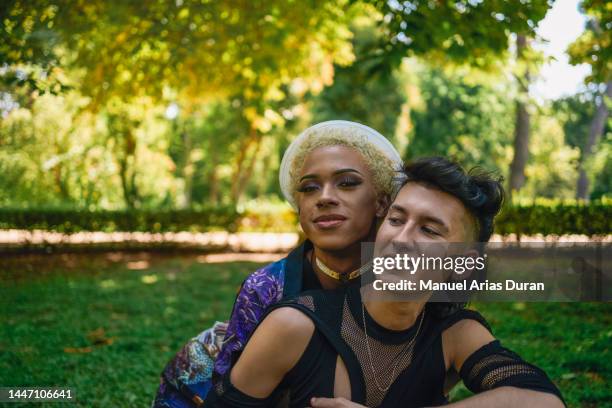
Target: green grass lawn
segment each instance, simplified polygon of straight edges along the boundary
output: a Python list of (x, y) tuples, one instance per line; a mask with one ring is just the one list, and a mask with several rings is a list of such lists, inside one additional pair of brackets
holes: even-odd
[[(194, 256), (158, 257), (148, 260), (149, 264), (139, 263), (128, 264), (129, 259), (115, 255), (109, 261), (107, 255), (79, 255), (4, 259), (0, 261), (0, 386), (68, 386), (75, 389), (79, 406), (144, 407), (149, 405), (157, 387), (159, 374), (166, 362), (183, 343), (216, 320), (227, 319), (238, 286), (247, 274), (257, 268), (258, 264), (241, 262), (220, 264), (199, 264)], [(493, 327), (495, 335), (506, 345), (545, 370), (560, 388), (570, 406), (593, 407), (612, 406), (611, 378), (612, 305), (603, 303), (490, 303), (472, 305), (484, 314)], [(453, 393), (457, 399), (469, 394), (460, 388)]]

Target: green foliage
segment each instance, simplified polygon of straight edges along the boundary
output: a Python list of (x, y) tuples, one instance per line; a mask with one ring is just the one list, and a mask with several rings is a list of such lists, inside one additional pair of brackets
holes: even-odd
[(37, 97), (30, 109), (18, 108), (0, 122), (0, 131), (3, 135), (0, 145), (0, 205), (32, 206), (66, 205), (108, 208), (143, 205), (158, 206), (168, 201), (173, 202), (174, 187), (171, 175), (172, 162), (166, 155), (167, 122), (160, 118), (162, 110), (145, 99), (129, 105), (116, 101), (100, 115), (85, 114), (80, 111), (87, 102), (77, 93), (56, 96), (47, 94)]
[[(298, 222), (295, 212), (285, 203), (270, 204), (257, 200), (238, 210), (231, 206), (218, 206), (179, 210), (138, 209), (111, 211), (97, 210), (93, 211), (64, 208), (34, 209), (14, 208), (0, 208), (0, 229), (50, 230), (67, 233), (82, 231), (146, 231), (150, 232), (205, 231), (216, 229), (248, 231), (297, 232)], [(549, 235), (580, 234), (590, 236), (612, 234), (612, 205), (609, 200), (594, 201), (587, 205), (580, 203), (567, 203), (557, 200), (539, 200), (535, 203), (519, 203), (505, 207), (496, 221), (495, 233), (502, 234), (534, 235), (538, 234)]]
[[(148, 0), (139, 2), (105, 1), (68, 1), (58, 0), (44, 7), (38, 1), (28, 5), (16, 1), (6, 6), (3, 35), (15, 36), (15, 40), (6, 44), (4, 53), (12, 57), (9, 62), (26, 60), (36, 63), (49, 58), (66, 68), (82, 69), (78, 85), (84, 94), (92, 97), (90, 106), (95, 109), (115, 97), (127, 98), (143, 96), (162, 98), (167, 89), (173, 90), (181, 101), (197, 102), (204, 95), (209, 97), (216, 94), (232, 95), (239, 92), (254, 103), (264, 102), (274, 90), (298, 77), (302, 77), (318, 86), (321, 69), (332, 61), (350, 61), (351, 54), (346, 42), (348, 34), (342, 21), (344, 2), (318, 1), (300, 4), (284, 1), (240, 5), (233, 2), (203, 2), (190, 0), (178, 2)], [(50, 30), (61, 40), (50, 57), (39, 49), (38, 42), (24, 51), (45, 29)]]
[(569, 46), (568, 53), (570, 56), (570, 63), (575, 65), (585, 63), (590, 65), (592, 69), (591, 75), (586, 78), (586, 82), (600, 83), (604, 83), (612, 79), (612, 8), (607, 0), (583, 0), (581, 6), (584, 12), (588, 15), (590, 19), (584, 32), (576, 41)]
[(236, 230), (239, 216), (234, 207), (215, 206), (208, 208), (177, 210), (125, 210), (109, 211), (99, 210), (95, 211), (59, 208), (35, 209), (0, 208), (0, 229), (21, 229), (32, 230), (36, 229), (54, 231), (67, 233), (83, 231), (103, 231), (107, 232), (124, 231), (170, 232), (189, 231), (197, 232), (220, 228), (230, 231)]
[(578, 149), (565, 144), (563, 130), (555, 116), (544, 108), (532, 116), (532, 123), (531, 127), (529, 160), (525, 169), (526, 182), (519, 192), (513, 193), (513, 200), (518, 197), (543, 197), (561, 199), (567, 199), (575, 197), (575, 192), (577, 177), (577, 169), (580, 153)]
[(377, 0), (375, 3), (385, 16), (383, 24), (386, 34), (384, 49), (392, 59), (398, 61), (406, 55), (423, 56), (428, 60), (446, 64), (450, 62), (462, 64), (466, 63), (481, 68), (490, 68), (507, 51), (510, 33), (524, 34), (532, 38), (539, 21), (543, 19), (551, 4), (549, 0), (508, 1), (500, 0), (474, 1), (470, 0), (450, 1), (428, 1), (424, 0), (396, 1)]
[(595, 105), (594, 94), (591, 92), (583, 92), (578, 94), (561, 98), (553, 102), (553, 109), (563, 126), (567, 144), (583, 149), (588, 137), (590, 124), (595, 114)]
[(587, 204), (565, 204), (561, 202), (548, 204), (516, 205), (505, 207), (495, 222), (495, 232), (504, 235), (513, 233), (519, 235), (553, 235), (576, 234), (591, 236), (598, 235), (608, 235), (612, 233), (612, 205), (606, 201)]
[[(564, 131), (566, 143), (571, 146), (579, 148), (582, 152), (587, 141), (595, 112), (596, 90), (590, 87), (589, 91), (559, 99), (553, 103), (552, 112), (562, 125)], [(589, 178), (593, 183), (591, 194), (591, 199), (598, 199), (611, 193), (612, 188), (612, 117), (609, 115), (604, 125), (603, 134), (601, 139), (588, 159), (585, 165), (585, 169)]]
[(601, 141), (591, 163), (590, 170), (595, 171), (593, 188), (591, 192), (591, 199), (599, 199), (605, 197), (610, 198), (612, 195), (612, 133), (608, 132), (605, 140)]
[(366, 10), (375, 16), (361, 16), (355, 19), (351, 27), (353, 34), (353, 46), (356, 62), (347, 67), (335, 66), (334, 83), (325, 89), (314, 100), (312, 111), (314, 123), (326, 120), (340, 119), (357, 121), (372, 127), (388, 138), (392, 140), (395, 132), (402, 105), (405, 101), (403, 86), (396, 72), (389, 74), (382, 72), (372, 73), (372, 64), (366, 58), (379, 43), (381, 35), (380, 29), (376, 25), (377, 16), (373, 10)]
[[(316, 1), (307, 3), (278, 1), (252, 3), (148, 0), (142, 2), (10, 0), (0, 8), (0, 60), (6, 63), (0, 69), (0, 206), (12, 207), (69, 206), (73, 208), (109, 209), (178, 208), (239, 204), (256, 197), (280, 197), (276, 174), (283, 151), (296, 134), (314, 121), (343, 118), (363, 122), (385, 134), (407, 158), (436, 154), (454, 157), (467, 167), (476, 165), (505, 174), (512, 155), (511, 145), (516, 87), (497, 69), (484, 76), (481, 67), (505, 66), (509, 32), (530, 35), (549, 7), (546, 0), (433, 2), (417, 0), (404, 2)], [(590, 100), (579, 105), (555, 105), (551, 111), (533, 114), (532, 154), (524, 196), (570, 197), (576, 173), (574, 146), (579, 145)], [(610, 195), (609, 144), (603, 143), (585, 167), (595, 180), (593, 197)], [(584, 2), (588, 12), (606, 24), (598, 1)], [(165, 115), (168, 106), (177, 107), (176, 116)], [(420, 65), (403, 58), (411, 55), (421, 58)], [(267, 224), (261, 219), (252, 226)]]
[(502, 174), (508, 166), (511, 152), (508, 150), (512, 140), (514, 104), (507, 94), (513, 90), (507, 82), (500, 81), (496, 84), (471, 84), (466, 82), (461, 74), (445, 73), (441, 70), (421, 68), (419, 74), (420, 101), (412, 101), (411, 117), (413, 128), (406, 154), (407, 158), (437, 155), (452, 157), (466, 167), (481, 166), (488, 170), (497, 170)]

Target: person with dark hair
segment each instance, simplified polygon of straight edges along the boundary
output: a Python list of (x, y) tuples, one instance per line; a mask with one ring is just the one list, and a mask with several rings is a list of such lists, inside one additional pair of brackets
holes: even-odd
[[(334, 291), (309, 291), (271, 307), (231, 369), (215, 386), (205, 403), (217, 407), (311, 406), (316, 408), (357, 406), (382, 407), (416, 407), (444, 405), (448, 403), (444, 388), (448, 378), (457, 373), (468, 388), (478, 394), (452, 405), (459, 407), (562, 407), (562, 395), (542, 370), (526, 362), (495, 339), (485, 319), (475, 311), (466, 310), (461, 303), (450, 309), (431, 309), (430, 292), (423, 291), (411, 301), (374, 301), (363, 297), (361, 285), (352, 283), (347, 288)], [(399, 251), (431, 244), (470, 243), (489, 239), (493, 229), (493, 221), (503, 202), (503, 190), (500, 182), (483, 173), (465, 172), (459, 165), (443, 158), (420, 159), (405, 167), (403, 183), (376, 235), (374, 256), (391, 256)], [(473, 246), (468, 245), (467, 255), (477, 253)]]

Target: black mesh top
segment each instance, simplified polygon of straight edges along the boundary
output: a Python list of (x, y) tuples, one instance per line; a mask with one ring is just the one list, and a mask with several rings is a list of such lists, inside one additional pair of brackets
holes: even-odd
[[(346, 288), (334, 291), (310, 291), (275, 305), (270, 311), (280, 307), (293, 307), (299, 309), (312, 319), (316, 327), (315, 332), (300, 360), (289, 373), (273, 395), (266, 399), (254, 399), (243, 394), (226, 381), (224, 387), (218, 387), (219, 402), (216, 406), (280, 406), (301, 407), (308, 406), (310, 397), (333, 397), (333, 387), (337, 355), (341, 357), (347, 369), (351, 385), (351, 400), (370, 407), (418, 407), (444, 404), (448, 402), (444, 392), (444, 384), (447, 376), (442, 345), (442, 332), (462, 319), (476, 320), (490, 330), (486, 321), (478, 312), (464, 309), (458, 310), (446, 317), (439, 317), (425, 311), (414, 326), (404, 331), (391, 331), (377, 324), (362, 307), (358, 285), (351, 285)], [(516, 354), (502, 347), (499, 341), (493, 341), (475, 352), (466, 360), (459, 374), (468, 388), (476, 393), (502, 386), (512, 386), (552, 393), (560, 397), (560, 393), (542, 370), (524, 361)], [(368, 336), (367, 345), (363, 324), (364, 318)], [(421, 318), (420, 331), (417, 326)]]

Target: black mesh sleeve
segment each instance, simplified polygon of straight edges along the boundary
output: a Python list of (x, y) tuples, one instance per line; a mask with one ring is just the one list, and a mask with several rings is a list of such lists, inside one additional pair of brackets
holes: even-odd
[(496, 340), (483, 346), (467, 358), (460, 370), (460, 375), (466, 386), (471, 392), (478, 393), (504, 386), (509, 386), (554, 394), (563, 401), (561, 393), (543, 371), (537, 367), (524, 361), (519, 355), (503, 347), (499, 341)]
[(258, 398), (252, 397), (244, 393), (231, 384), (228, 373), (217, 382), (213, 386), (210, 390), (205, 401), (204, 406), (208, 407), (231, 408), (260, 408), (273, 406), (275, 398), (276, 397), (272, 396), (265, 398)]

